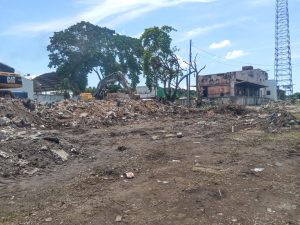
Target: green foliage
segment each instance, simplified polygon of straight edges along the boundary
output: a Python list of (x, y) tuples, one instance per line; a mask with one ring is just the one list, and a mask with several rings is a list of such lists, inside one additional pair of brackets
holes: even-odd
[(173, 102), (176, 98), (179, 86), (179, 85), (184, 78), (183, 71), (180, 65), (179, 60), (176, 53), (179, 50), (175, 47), (171, 47), (172, 37), (171, 39), (170, 33), (176, 30), (169, 26), (164, 26), (160, 28), (156, 27), (149, 28), (145, 30), (141, 37), (142, 45), (144, 47), (143, 62), (143, 70), (146, 77), (146, 85), (151, 91), (153, 87), (157, 86), (160, 81), (163, 85), (164, 95), (166, 99)]
[(113, 85), (109, 85), (108, 88), (108, 92), (111, 93), (115, 93), (121, 91), (123, 89), (121, 85), (111, 84)]
[[(165, 92), (164, 94), (164, 89), (160, 87), (158, 87), (157, 90), (157, 97), (161, 99), (166, 99)], [(187, 94), (187, 90), (183, 89), (179, 89), (177, 90), (176, 99), (177, 99), (181, 97), (185, 97)], [(191, 90), (190, 93), (191, 98), (196, 98), (197, 96), (197, 92), (195, 90)]]
[(94, 94), (96, 91), (96, 87), (90, 87), (86, 88), (84, 92), (87, 93), (89, 93)]
[(100, 27), (87, 22), (81, 22), (62, 31), (53, 33), (55, 34), (50, 39), (50, 43), (46, 49), (50, 52), (49, 57), (50, 61), (49, 66), (51, 68), (53, 67), (57, 69), (57, 73), (64, 77), (67, 81), (69, 86), (73, 92), (81, 92), (85, 90), (87, 83), (87, 78), (89, 73), (94, 72), (97, 74), (100, 81), (104, 77), (114, 72), (120, 71), (127, 75), (130, 80), (133, 87), (135, 87), (139, 82), (139, 77), (141, 70), (141, 62), (140, 62), (143, 52), (140, 40), (138, 39), (118, 34), (113, 30), (104, 27)]
[(286, 100), (286, 94), (284, 90), (277, 90), (278, 99), (284, 100), (285, 98)]
[(300, 93), (298, 92), (296, 93), (295, 93), (290, 97), (293, 99), (300, 99)]

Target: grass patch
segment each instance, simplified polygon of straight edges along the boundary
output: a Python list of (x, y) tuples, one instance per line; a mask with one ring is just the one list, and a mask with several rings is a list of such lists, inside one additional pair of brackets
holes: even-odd
[(282, 133), (267, 133), (261, 137), (262, 140), (267, 141), (286, 141), (295, 142), (299, 142), (300, 138), (300, 130), (291, 130), (293, 131), (289, 131)]

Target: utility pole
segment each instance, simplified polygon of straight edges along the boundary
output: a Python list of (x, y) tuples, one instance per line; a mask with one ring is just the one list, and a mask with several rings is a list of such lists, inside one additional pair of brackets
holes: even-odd
[(190, 95), (190, 85), (191, 77), (190, 79), (191, 75), (192, 59), (192, 40), (190, 40), (189, 55), (189, 74), (187, 78), (187, 103), (189, 108), (191, 106)]
[(278, 90), (284, 90), (287, 96), (294, 94), (293, 93), (292, 68), (291, 57), (290, 37), (289, 22), (289, 13), (288, 0), (276, 0), (276, 7), (275, 30), (275, 63), (274, 67), (275, 77), (277, 84)]

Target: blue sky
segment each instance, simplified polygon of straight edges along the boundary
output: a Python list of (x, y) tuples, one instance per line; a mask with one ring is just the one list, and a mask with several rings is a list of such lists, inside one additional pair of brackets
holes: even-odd
[[(83, 20), (113, 29), (122, 34), (137, 37), (147, 28), (153, 26), (171, 25), (178, 31), (173, 34), (174, 45), (180, 48), (180, 57), (188, 59), (189, 38), (193, 40), (193, 55), (198, 54), (198, 65), (207, 65), (205, 74), (240, 70), (243, 65), (249, 65), (269, 71), (269, 77), (273, 79), (274, 49), (274, 34), (275, 0), (145, 0), (43, 0), (0, 0), (1, 11), (0, 18), (0, 61), (12, 66), (22, 74), (38, 75), (53, 70), (48, 67), (48, 54), (46, 47), (49, 42), (49, 38), (55, 31), (59, 31)], [(300, 0), (290, 0), (290, 22), (293, 70), (293, 77), (296, 91), (300, 92), (300, 28), (299, 24), (300, 18)], [(97, 80), (95, 76), (90, 76), (89, 85), (96, 86)]]

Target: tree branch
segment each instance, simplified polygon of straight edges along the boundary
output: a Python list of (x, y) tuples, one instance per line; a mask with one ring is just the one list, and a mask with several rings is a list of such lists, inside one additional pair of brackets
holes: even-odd
[(94, 67), (93, 70), (97, 75), (99, 79), (100, 82), (102, 79), (100, 74), (99, 71), (97, 71)]

